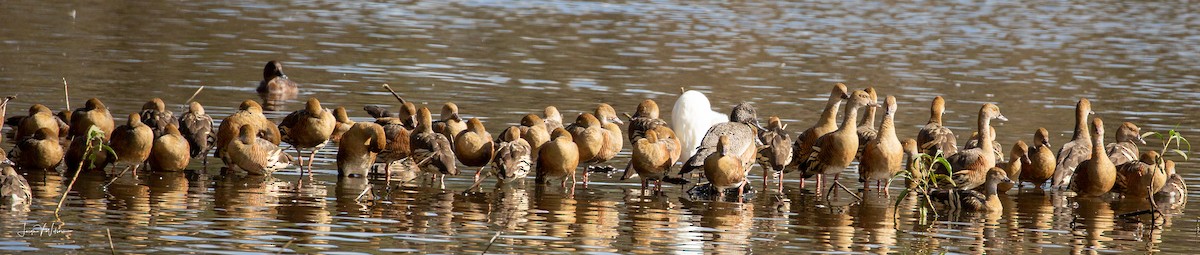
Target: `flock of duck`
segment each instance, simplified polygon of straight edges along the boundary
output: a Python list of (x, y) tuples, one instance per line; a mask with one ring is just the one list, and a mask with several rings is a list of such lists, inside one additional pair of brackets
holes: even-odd
[[(857, 159), (859, 180), (869, 192), (872, 181), (883, 193), (901, 172), (910, 176), (905, 184), (912, 188), (932, 174), (948, 175), (931, 195), (953, 208), (971, 211), (995, 211), (1001, 209), (997, 195), (1026, 182), (1038, 188), (1050, 180), (1052, 189), (1070, 189), (1080, 196), (1092, 197), (1112, 193), (1176, 204), (1186, 198), (1186, 185), (1174, 169), (1174, 162), (1151, 150), (1140, 154), (1136, 143), (1145, 143), (1136, 124), (1125, 122), (1117, 128), (1115, 143), (1104, 144), (1104, 124), (1098, 117), (1089, 121), (1090, 101), (1080, 98), (1076, 107), (1074, 137), (1054, 153), (1045, 128), (1035, 131), (1032, 146), (1019, 140), (1005, 158), (990, 122), (1007, 120), (995, 104), (984, 104), (978, 112), (977, 131), (960, 151), (955, 135), (941, 123), (946, 101), (940, 96), (933, 99), (930, 118), (914, 139), (900, 139), (895, 130), (896, 99), (888, 95), (881, 105), (873, 88), (852, 91), (836, 83), (816, 124), (793, 137), (777, 117), (770, 117), (765, 128), (759, 124), (756, 109), (747, 102), (736, 105), (729, 116), (712, 110), (708, 99), (698, 91), (685, 91), (675, 103), (670, 124), (660, 117), (657, 102), (645, 99), (623, 122), (611, 105), (601, 103), (591, 112), (579, 114), (572, 123), (564, 123), (562, 115), (553, 105), (545, 108), (542, 115), (529, 114), (494, 138), (478, 118), (463, 119), (455, 103), (445, 103), (436, 122), (429, 111), (395, 95), (401, 106), (396, 116), (380, 105), (363, 107), (376, 121), (352, 122), (343, 107), (330, 110), (313, 98), (277, 123), (265, 117), (262, 104), (247, 99), (217, 127), (199, 102), (194, 102), (177, 118), (158, 97), (147, 102), (140, 112), (129, 114), (126, 123), (116, 127), (111, 113), (98, 98), (89, 99), (83, 108), (57, 113), (38, 103), (30, 107), (27, 115), (7, 118), (16, 146), (5, 154), (0, 190), (6, 203), (28, 203), (30, 187), (15, 169), (54, 169), (65, 162), (67, 171), (91, 171), (120, 166), (135, 173), (142, 164), (154, 171), (183, 171), (193, 158), (201, 158), (206, 166), (210, 149), (232, 171), (264, 176), (296, 164), (310, 173), (314, 156), (331, 141), (337, 146), (336, 163), (340, 178), (362, 178), (381, 168), (388, 181), (410, 181), (426, 173), (435, 178), (459, 174), (458, 165), (477, 168), (471, 189), (477, 188), (487, 173), (502, 182), (520, 181), (533, 173), (539, 186), (556, 179), (559, 186), (574, 191), (578, 167), (585, 165), (581, 183), (586, 189), (590, 172), (616, 169), (607, 165), (629, 142), (632, 154), (621, 180), (640, 176), (643, 194), (652, 182), (656, 195), (664, 182), (682, 184), (697, 171), (721, 200), (735, 188), (740, 202), (753, 164), (762, 166), (764, 190), (769, 188), (768, 178), (776, 176), (775, 190), (782, 192), (784, 175), (798, 170), (802, 179), (816, 178), (818, 194), (839, 186), (840, 175)], [(280, 62), (269, 61), (257, 91), (264, 98), (295, 98), (299, 87), (284, 74)], [(936, 164), (923, 155), (942, 155), (948, 164)], [(287, 142), (296, 152), (295, 160), (280, 143)], [(835, 119), (841, 107), (846, 107), (840, 126)], [(882, 122), (876, 126), (875, 116), (882, 107)], [(96, 150), (96, 144), (106, 144), (111, 150)], [(676, 163), (683, 163), (678, 173), (670, 171)], [(832, 174), (832, 185), (824, 183)]]

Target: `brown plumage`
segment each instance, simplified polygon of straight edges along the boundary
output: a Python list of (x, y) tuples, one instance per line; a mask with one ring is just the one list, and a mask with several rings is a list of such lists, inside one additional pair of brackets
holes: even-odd
[(153, 132), (148, 126), (141, 122), (140, 115), (136, 113), (130, 114), (126, 124), (118, 127), (114, 130), (112, 138), (109, 143), (116, 155), (116, 161), (112, 163), (131, 165), (135, 173), (138, 168), (138, 166), (148, 159), (154, 142), (154, 136)]
[(333, 114), (336, 121), (334, 129), (329, 139), (335, 142), (340, 142), (342, 137), (355, 123), (355, 121), (349, 119), (345, 108), (339, 106), (334, 110)]
[(0, 205), (9, 205), (11, 210), (19, 207), (28, 206), (32, 198), (31, 188), (28, 182), (20, 173), (16, 172), (13, 166), (6, 160), (0, 161)]
[(91, 98), (86, 102), (84, 107), (77, 109), (72, 113), (70, 126), (72, 127), (68, 138), (85, 137), (92, 126), (95, 126), (104, 132), (104, 141), (108, 141), (111, 137), (115, 127), (115, 123), (111, 114), (105, 105), (99, 99)]
[(558, 128), (564, 128), (563, 118), (561, 114), (555, 106), (548, 106), (544, 108), (542, 118), (545, 122), (546, 130), (552, 131)]
[(417, 129), (410, 136), (410, 147), (412, 151), (411, 156), (418, 168), (425, 172), (432, 173), (435, 177), (440, 176), (444, 179), (444, 175), (458, 175), (456, 163), (457, 160), (450, 142), (445, 136), (432, 130), (432, 120), (430, 112), (427, 108), (422, 107), (418, 111), (417, 117), (418, 121)]
[(1035, 133), (1034, 138), (1034, 145), (1029, 151), (1028, 158), (1030, 163), (1022, 165), (1022, 169), (1019, 180), (1023, 182), (1029, 182), (1040, 188), (1045, 182), (1051, 178), (1054, 172), (1056, 161), (1055, 155), (1052, 151), (1048, 137), (1049, 135), (1047, 130), (1043, 128), (1039, 128)]
[(945, 100), (940, 96), (936, 96), (932, 102), (930, 110), (931, 114), (928, 123), (918, 132), (917, 139), (918, 145), (922, 152), (931, 155), (936, 155), (941, 151), (943, 158), (957, 153), (956, 137), (950, 129), (943, 126), (942, 117), (945, 111)]
[(337, 165), (339, 177), (362, 177), (366, 175), (373, 164), (375, 163), (378, 153), (383, 152), (387, 147), (387, 138), (383, 127), (374, 123), (364, 122), (353, 124), (343, 135), (342, 141), (338, 143), (337, 161)]
[[(975, 189), (986, 182), (987, 171), (996, 166), (997, 161), (994, 146), (994, 140), (995, 136), (990, 125), (992, 119), (996, 119), (1007, 122), (1007, 118), (1002, 115), (999, 108), (993, 104), (988, 103), (983, 105), (979, 111), (977, 122), (977, 130), (982, 133), (979, 137), (981, 146), (967, 150), (961, 151), (946, 158), (950, 165), (954, 171), (952, 177), (958, 189)], [(934, 164), (936, 171), (943, 174), (950, 174), (941, 164)]]
[(562, 177), (561, 186), (566, 189), (568, 180), (571, 182), (573, 190), (575, 181), (575, 172), (580, 160), (580, 155), (579, 150), (570, 132), (562, 128), (556, 128), (551, 135), (551, 141), (545, 144), (538, 152), (538, 157), (536, 169), (536, 183), (543, 184), (550, 178), (558, 179)]
[[(607, 151), (601, 154), (596, 158), (593, 158), (593, 165), (604, 163), (613, 158), (622, 150), (624, 141), (621, 129), (618, 124), (624, 124), (618, 117), (614, 108), (605, 103), (601, 103), (595, 110), (594, 116), (599, 119), (603, 129), (607, 131), (607, 135), (609, 136), (608, 143), (606, 147)], [(587, 175), (585, 173), (585, 181)], [(586, 180), (585, 185), (586, 188)]]
[(156, 171), (182, 171), (187, 167), (190, 161), (189, 145), (186, 139), (180, 132), (174, 123), (170, 123), (165, 127), (163, 135), (157, 137), (154, 140), (150, 155), (149, 162), (150, 169)]
[(44, 128), (51, 129), (52, 133), (56, 138), (59, 137), (59, 132), (65, 128), (66, 124), (59, 120), (49, 108), (40, 104), (34, 104), (29, 108), (28, 115), (18, 117), (19, 119), (13, 129), (15, 133), (13, 137), (15, 141), (20, 141), (33, 135), (38, 130)]
[(417, 125), (417, 109), (412, 102), (404, 102), (401, 106), (398, 116), (405, 127), (410, 130), (414, 130)]
[(704, 161), (704, 172), (706, 178), (719, 195), (717, 200), (724, 200), (725, 189), (736, 187), (738, 188), (738, 199), (740, 203), (743, 198), (744, 186), (749, 169), (755, 157), (756, 152), (751, 145), (749, 148), (738, 148), (743, 146), (735, 146), (727, 135), (720, 135), (716, 146), (713, 153), (709, 154)]
[(648, 99), (646, 99), (639, 104), (634, 114), (630, 118), (628, 129), (628, 138), (631, 144), (644, 136), (644, 132), (658, 126), (666, 126), (667, 124), (664, 120), (660, 118), (660, 112), (659, 107), (655, 101)]
[(778, 178), (777, 187), (777, 191), (782, 192), (783, 178), (783, 172), (785, 167), (791, 163), (792, 159), (793, 143), (790, 135), (784, 130), (784, 126), (781, 121), (777, 116), (771, 116), (768, 120), (768, 127), (759, 133), (759, 139), (763, 144), (758, 151), (757, 163), (763, 168), (763, 177), (764, 189), (766, 189), (769, 176), (773, 175)]
[(550, 134), (546, 128), (545, 121), (535, 114), (527, 114), (522, 118), (520, 127), (520, 136), (530, 145), (533, 152), (532, 155), (532, 160), (536, 161), (538, 156), (538, 152), (544, 144), (550, 141)]
[(244, 100), (239, 107), (239, 111), (235, 112), (223, 120), (218, 128), (216, 139), (216, 150), (215, 155), (221, 158), (226, 165), (230, 165), (232, 163), (225, 157), (224, 146), (229, 145), (231, 141), (239, 139), (240, 135), (241, 126), (246, 125), (253, 125), (255, 130), (260, 133), (256, 134), (274, 145), (279, 145), (281, 139), (281, 135), (275, 123), (266, 118), (263, 114), (263, 109), (258, 103), (252, 100)]
[[(758, 137), (757, 133), (760, 128), (757, 119), (756, 109), (748, 103), (740, 103), (734, 107), (730, 115), (730, 122), (719, 123), (712, 126), (701, 140), (696, 152), (683, 165), (680, 171), (681, 175), (686, 174), (698, 169), (703, 170), (705, 162), (711, 154), (717, 152), (720, 136), (726, 136), (729, 141), (726, 147), (739, 155), (748, 154), (752, 156), (756, 152), (756, 146)], [(742, 162), (747, 170), (755, 161), (755, 157), (751, 157)]]
[(295, 97), (298, 93), (298, 84), (292, 81), (284, 74), (282, 64), (274, 60), (270, 60), (265, 66), (263, 72), (263, 79), (255, 90), (260, 94), (271, 95), (278, 95), (284, 97)]
[(311, 165), (317, 152), (325, 146), (330, 138), (335, 128), (337, 122), (333, 115), (329, 110), (322, 108), (319, 101), (315, 98), (311, 98), (307, 101), (305, 109), (295, 111), (286, 116), (280, 123), (278, 128), (282, 137), (282, 141), (289, 143), (296, 149), (301, 164), (305, 164), (301, 149), (310, 149), (311, 151), (307, 164), (308, 168), (308, 172), (311, 176)]
[[(1001, 163), (997, 163), (997, 167), (1004, 169), (1010, 180), (1018, 180), (1024, 170), (1023, 166), (1032, 164), (1029, 157), (1029, 146), (1022, 140), (1018, 140), (1011, 148), (1008, 162)], [(997, 187), (999, 192), (1006, 192), (1012, 188), (1015, 184), (1019, 184), (1017, 181), (1012, 183), (1002, 183)]]
[(204, 165), (207, 165), (208, 150), (210, 150), (214, 144), (215, 135), (213, 132), (213, 120), (205, 111), (202, 105), (198, 102), (191, 102), (189, 106), (189, 110), (181, 115), (178, 120), (178, 129), (180, 133), (188, 142), (190, 155), (192, 158), (203, 156)]
[(33, 132), (28, 136), (18, 141), (12, 153), (12, 157), (16, 159), (16, 165), (23, 169), (52, 170), (63, 160), (64, 155), (64, 151), (59, 142), (56, 128), (42, 128)]
[(950, 211), (975, 212), (1000, 212), (1003, 208), (998, 196), (997, 185), (1004, 183), (1013, 183), (1007, 176), (1003, 169), (997, 168), (991, 168), (987, 173), (985, 177), (985, 181), (980, 191), (974, 190), (953, 189), (936, 191), (933, 195), (935, 199), (950, 207)]
[(898, 106), (894, 96), (886, 96), (884, 106), (884, 115), (876, 136), (865, 143), (860, 162), (859, 171), (860, 178), (864, 183), (865, 189), (870, 190), (870, 181), (876, 181), (876, 189), (887, 191), (890, 186), (891, 178), (901, 171), (902, 164), (904, 157), (904, 149), (896, 135), (895, 130), (894, 117)]
[[(990, 138), (993, 142), (992, 143), (993, 152), (996, 156), (996, 159), (1002, 161), (1004, 160), (1004, 155), (1003, 148), (997, 140), (996, 142), (996, 132), (994, 127), (990, 127), (992, 137)], [(964, 145), (963, 150), (968, 150), (976, 148), (981, 147), (979, 143), (982, 139), (980, 139), (978, 131), (973, 131), (971, 136)]]
[(376, 156), (376, 163), (384, 163), (389, 172), (387, 178), (390, 183), (392, 165), (398, 161), (408, 159), (412, 153), (410, 141), (412, 130), (407, 129), (403, 120), (393, 117), (385, 117), (381, 118), (377, 118), (374, 123), (380, 125), (383, 129), (386, 142), (386, 148)]
[(139, 113), (143, 123), (150, 127), (153, 133), (156, 138), (164, 134), (166, 127), (167, 126), (176, 122), (173, 112), (167, 109), (164, 102), (159, 98), (154, 98), (142, 105), (142, 109)]
[[(866, 107), (863, 118), (856, 128), (860, 145), (866, 145), (868, 141), (875, 139), (880, 131), (874, 125), (876, 111), (876, 107)], [(878, 102), (876, 90), (872, 87), (869, 87), (864, 90), (869, 94), (872, 102)], [(859, 151), (859, 157), (861, 157), (865, 146), (860, 146)]]
[(1154, 151), (1148, 151), (1140, 155), (1139, 161), (1129, 162), (1116, 166), (1116, 176), (1114, 184), (1111, 191), (1132, 198), (1147, 198), (1150, 194), (1154, 194), (1161, 190), (1166, 183), (1169, 177), (1163, 165), (1159, 165), (1160, 155)]
[(1117, 130), (1115, 138), (1116, 143), (1110, 143), (1104, 147), (1110, 159), (1114, 164), (1119, 166), (1128, 163), (1136, 161), (1139, 154), (1138, 144), (1145, 144), (1144, 140), (1141, 136), (1141, 128), (1130, 122), (1124, 122)]
[(878, 107), (879, 103), (870, 100), (869, 94), (864, 91), (853, 91), (846, 104), (847, 110), (840, 129), (820, 137), (809, 150), (809, 153), (798, 158), (802, 161), (799, 166), (806, 177), (814, 175), (818, 175), (818, 188), (824, 190), (823, 177), (830, 174), (834, 174), (834, 183), (837, 184), (842, 171), (849, 167), (856, 155), (859, 148), (857, 130), (854, 124), (857, 119), (857, 111), (863, 107)]
[(268, 140), (257, 136), (260, 132), (254, 124), (246, 124), (239, 127), (238, 138), (232, 140), (224, 147), (226, 148), (224, 152), (228, 161), (227, 165), (233, 170), (240, 169), (252, 175), (267, 175), (290, 166), (291, 158), (276, 144)]
[(432, 123), (432, 130), (446, 137), (453, 145), (453, 141), (456, 136), (467, 128), (466, 122), (461, 117), (459, 113), (459, 109), (455, 103), (451, 102), (447, 102), (441, 107), (440, 120)]
[[(668, 171), (674, 163), (678, 161), (681, 151), (678, 139), (675, 137), (674, 132), (664, 125), (659, 125), (643, 132), (638, 140), (634, 141), (631, 158), (630, 167), (640, 176), (642, 181), (641, 191), (643, 195), (646, 189), (651, 180), (655, 183), (655, 192), (661, 191), (661, 181), (667, 177)], [(662, 132), (661, 137), (659, 132)]]
[[(810, 164), (805, 156), (812, 153), (812, 148), (820, 137), (837, 130), (836, 116), (837, 116), (841, 101), (850, 97), (845, 84), (839, 83), (834, 86), (833, 90), (827, 99), (827, 103), (817, 123), (812, 127), (804, 131), (798, 135), (792, 148), (793, 152), (792, 161), (785, 170), (785, 173), (799, 168), (801, 163)], [(804, 186), (803, 179), (800, 183), (802, 189)]]
[[(533, 167), (532, 148), (527, 141), (521, 138), (521, 133), (520, 126), (510, 126), (500, 133), (500, 136), (493, 142), (495, 145), (495, 155), (491, 163), (491, 168), (490, 175), (494, 176), (501, 182), (511, 182), (525, 178)], [(472, 186), (469, 190), (477, 188), (482, 182), (483, 178), (477, 178)]]
[(1114, 184), (1116, 179), (1116, 167), (1108, 157), (1104, 149), (1103, 137), (1104, 133), (1102, 120), (1099, 118), (1094, 118), (1092, 124), (1091, 137), (1093, 141), (1092, 146), (1091, 158), (1080, 163), (1071, 181), (1071, 187), (1079, 196), (1090, 197), (1102, 195), (1110, 191)]
[[(577, 117), (575, 123), (566, 128), (570, 131), (575, 143), (578, 147), (578, 152), (581, 162), (587, 164), (597, 164), (605, 161), (613, 156), (608, 148), (611, 139), (620, 139), (617, 137), (613, 137), (610, 132), (604, 129), (600, 121), (592, 113), (583, 113)], [(585, 170), (583, 180), (585, 189), (587, 186), (589, 173)]]
[(1167, 174), (1169, 177), (1164, 186), (1154, 195), (1154, 199), (1160, 208), (1171, 209), (1181, 209), (1186, 203), (1188, 190), (1186, 184), (1180, 175), (1175, 172), (1175, 162), (1169, 160), (1165, 160), (1164, 166)]
[(1072, 140), (1062, 146), (1056, 155), (1057, 160), (1054, 173), (1052, 177), (1052, 184), (1051, 188), (1058, 189), (1064, 189), (1068, 187), (1076, 169), (1080, 163), (1090, 158), (1092, 150), (1091, 146), (1092, 142), (1088, 128), (1087, 119), (1089, 114), (1094, 114), (1091, 108), (1090, 101), (1085, 98), (1081, 98), (1077, 103), (1075, 119), (1076, 121), (1074, 134)]
[(496, 153), (495, 145), (490, 134), (478, 118), (472, 118), (467, 121), (467, 129), (457, 135), (453, 140), (453, 150), (457, 159), (466, 166), (471, 167), (480, 167), (474, 177), (476, 182), (480, 181), (481, 175), (484, 169), (492, 160)]

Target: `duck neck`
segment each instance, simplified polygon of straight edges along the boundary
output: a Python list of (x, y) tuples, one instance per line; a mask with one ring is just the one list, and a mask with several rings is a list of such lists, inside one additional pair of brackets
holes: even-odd
[(867, 107), (865, 111), (864, 117), (859, 125), (860, 126), (868, 127), (873, 125), (875, 119), (876, 111), (876, 107)]
[[(992, 134), (992, 130), (990, 127), (990, 118), (983, 114), (980, 114), (978, 121), (978, 130), (979, 138), (978, 136), (979, 145), (982, 150), (986, 152), (990, 152), (994, 150), (993, 146), (994, 134)], [(985, 153), (988, 155), (995, 155), (990, 153)]]
[(849, 105), (850, 103), (846, 103), (848, 104), (846, 113), (843, 120), (842, 125), (839, 130), (853, 134), (857, 134), (857, 129), (854, 124), (857, 119), (857, 112), (861, 106), (855, 105)]
[(821, 118), (816, 126), (836, 126), (835, 119), (838, 112), (841, 99), (840, 97), (831, 97), (822, 113)]
[[(894, 115), (885, 114), (879, 130), (880, 134), (878, 135), (882, 138), (886, 138), (890, 140), (894, 140), (896, 136), (895, 132), (894, 121)], [(868, 108), (869, 112), (871, 108)]]
[(1090, 135), (1087, 122), (1086, 122), (1088, 115), (1086, 111), (1078, 109), (1076, 119), (1075, 129), (1072, 140), (1089, 139)]
[(1108, 158), (1105, 148), (1104, 139), (1102, 135), (1097, 135), (1096, 137), (1092, 137), (1093, 141), (1092, 152), (1092, 159), (1102, 158), (1107, 160)]
[(984, 195), (990, 198), (996, 196), (998, 193), (998, 183), (994, 181), (989, 181), (989, 182), (985, 184), (983, 191)]
[(931, 114), (928, 123), (933, 123), (942, 124), (942, 118), (943, 112), (935, 108), (931, 110)]

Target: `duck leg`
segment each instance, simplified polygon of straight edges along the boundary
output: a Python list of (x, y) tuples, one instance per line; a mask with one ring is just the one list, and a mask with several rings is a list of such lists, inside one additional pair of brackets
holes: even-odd
[(318, 147), (311, 150), (310, 156), (308, 160), (307, 165), (309, 169), (309, 173), (311, 174), (311, 170), (313, 162), (315, 158), (315, 155), (320, 151), (321, 147)]
[(641, 185), (640, 194), (641, 196), (645, 196), (646, 195), (645, 192), (648, 185), (648, 180), (644, 178), (642, 178)]
[(762, 167), (763, 171), (763, 188), (764, 190), (768, 189), (769, 182), (768, 184), (769, 177), (769, 167)]
[(590, 170), (586, 168), (583, 174), (583, 188), (585, 188), (586, 190), (589, 180)]
[(744, 203), (744, 196), (743, 196), (745, 184), (744, 182), (742, 186), (741, 184), (738, 188), (738, 202), (740, 203)]

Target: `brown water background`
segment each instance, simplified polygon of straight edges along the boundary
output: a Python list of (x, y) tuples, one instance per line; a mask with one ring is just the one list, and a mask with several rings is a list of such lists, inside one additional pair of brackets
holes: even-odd
[[(1075, 1), (1016, 3), (994, 2), (898, 2), (828, 1), (803, 3), (658, 1), (415, 1), (391, 3), (324, 1), (267, 2), (117, 1), (51, 1), (0, 2), (0, 94), (19, 94), (8, 115), (22, 114), (33, 102), (64, 110), (62, 80), (70, 82), (71, 107), (79, 107), (87, 97), (100, 97), (118, 117), (134, 111), (151, 97), (161, 97), (175, 110), (201, 85), (206, 89), (196, 97), (216, 119), (229, 115), (241, 100), (257, 98), (253, 91), (266, 60), (283, 60), (288, 76), (302, 84), (302, 97), (318, 97), (326, 106), (345, 106), (355, 120), (367, 121), (362, 105), (396, 103), (379, 85), (388, 82), (407, 99), (436, 110), (444, 101), (456, 101), (465, 116), (482, 118), (493, 133), (546, 105), (557, 105), (568, 119), (602, 101), (628, 113), (644, 98), (657, 99), (667, 118), (681, 87), (704, 91), (720, 112), (742, 101), (755, 103), (761, 116), (779, 115), (794, 133), (814, 124), (832, 83), (845, 82), (854, 90), (871, 86), (900, 100), (897, 121), (901, 138), (913, 137), (928, 117), (928, 101), (937, 94), (948, 98), (947, 124), (965, 141), (981, 103), (997, 103), (1010, 121), (997, 124), (998, 139), (1006, 148), (1019, 139), (1029, 141), (1037, 127), (1047, 128), (1056, 147), (1070, 139), (1074, 101), (1086, 96), (1111, 130), (1122, 121), (1133, 121), (1147, 131), (1179, 130), (1187, 137), (1199, 133), (1200, 9), (1188, 2)], [(1018, 253), (1200, 253), (1200, 212), (1193, 207), (1173, 211), (1156, 227), (1145, 217), (1127, 221), (1114, 216), (1148, 207), (1133, 199), (1106, 201), (1078, 200), (1028, 189), (1003, 195), (1004, 213), (987, 216), (944, 216), (921, 222), (912, 200), (902, 203), (896, 219), (890, 198), (870, 194), (862, 205), (845, 206), (849, 195), (828, 204), (801, 190), (791, 175), (783, 198), (766, 192), (744, 205), (690, 201), (673, 185), (663, 197), (638, 197), (636, 183), (603, 176), (571, 197), (555, 189), (539, 191), (528, 185), (494, 190), (489, 180), (482, 194), (463, 196), (473, 170), (448, 179), (448, 191), (416, 185), (387, 189), (375, 180), (371, 193), (359, 198), (367, 183), (338, 182), (331, 149), (316, 160), (317, 183), (297, 192), (290, 188), (298, 176), (292, 170), (264, 178), (221, 177), (216, 170), (120, 177), (105, 189), (109, 176), (81, 176), (58, 219), (52, 213), (69, 180), (56, 172), (29, 172), (35, 198), (31, 212), (0, 212), (0, 252), (96, 253), (109, 251), (108, 230), (118, 253), (272, 253), (278, 250), (303, 253), (479, 253), (499, 231), (492, 253), (592, 252), (597, 253), (761, 253), (806, 251), (932, 253)], [(52, 223), (72, 233), (20, 235), (20, 229)], [(1200, 182), (1195, 163), (1182, 161), (1179, 172), (1191, 183)], [(615, 164), (628, 160), (628, 145)], [(267, 113), (278, 120), (287, 112)], [(1150, 138), (1146, 150), (1160, 143)]]

